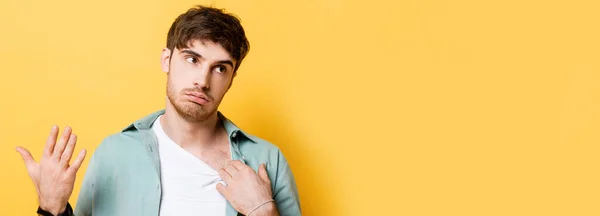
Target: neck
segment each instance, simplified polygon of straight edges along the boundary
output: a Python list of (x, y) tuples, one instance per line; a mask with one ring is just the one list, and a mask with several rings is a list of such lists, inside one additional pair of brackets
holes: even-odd
[(190, 122), (181, 117), (177, 112), (172, 105), (168, 103), (165, 110), (165, 114), (162, 117), (160, 122), (165, 133), (176, 143), (182, 147), (201, 148), (213, 147), (216, 143), (222, 125), (216, 112), (212, 114), (204, 120), (197, 122)]

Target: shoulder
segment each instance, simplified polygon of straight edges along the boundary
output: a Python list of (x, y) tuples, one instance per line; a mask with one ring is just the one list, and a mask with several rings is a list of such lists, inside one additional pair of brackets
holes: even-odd
[(99, 152), (106, 151), (111, 151), (126, 148), (130, 148), (134, 147), (139, 146), (141, 136), (139, 131), (123, 131), (125, 132), (112, 133), (105, 137), (99, 145), (96, 150), (96, 152), (101, 151)]
[(142, 137), (142, 133), (145, 131), (130, 130), (132, 131), (123, 131), (110, 134), (106, 136), (99, 144), (94, 151), (93, 156), (95, 161), (101, 161), (102, 166), (110, 166), (125, 163), (141, 156), (145, 156), (147, 153), (146, 149), (143, 144)]
[(115, 132), (106, 136), (99, 145), (96, 150), (96, 152), (101, 153), (107, 152), (112, 153), (116, 151), (125, 151), (137, 149), (145, 147), (141, 144), (144, 142), (144, 139), (151, 139), (153, 132), (151, 127), (155, 120), (159, 116), (164, 113), (164, 110), (159, 110), (142, 117), (129, 124), (117, 132)]
[(255, 142), (253, 143), (252, 143), (254, 148), (257, 148), (262, 150), (271, 151), (280, 151), (280, 149), (278, 146), (271, 142), (265, 139), (252, 134), (245, 134), (247, 135), (249, 139), (250, 139)]
[(246, 139), (240, 143), (240, 148), (242, 151), (250, 154), (260, 158), (268, 158), (269, 161), (276, 159), (282, 154), (281, 150), (278, 145), (275, 144), (270, 141), (252, 134), (244, 133), (244, 136), (246, 136)]

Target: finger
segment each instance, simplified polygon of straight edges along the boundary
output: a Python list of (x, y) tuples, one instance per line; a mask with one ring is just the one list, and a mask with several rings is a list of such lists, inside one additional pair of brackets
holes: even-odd
[(70, 137), (72, 130), (71, 128), (67, 126), (64, 130), (59, 140), (56, 144), (52, 156), (57, 159), (61, 159), (60, 158)]
[(249, 166), (248, 166), (241, 161), (239, 160), (233, 160), (229, 162), (229, 165), (233, 165), (237, 170), (242, 170), (246, 168), (249, 168)]
[(266, 165), (265, 164), (261, 164), (259, 167), (258, 173), (261, 179), (266, 182), (270, 182), (270, 180), (267, 173), (266, 169)]
[(29, 151), (26, 149), (21, 147), (17, 147), (16, 150), (17, 151), (19, 152), (25, 164), (27, 169), (30, 170), (31, 167), (36, 163)]
[(223, 168), (222, 168), (219, 170), (219, 174), (221, 178), (225, 181), (225, 183), (229, 185), (232, 179), (232, 176)]
[(228, 201), (229, 199), (229, 194), (227, 190), (227, 187), (222, 183), (218, 183), (216, 186), (217, 191), (223, 195)]
[(76, 173), (79, 169), (81, 165), (85, 158), (86, 154), (86, 150), (84, 148), (83, 151), (82, 149), (73, 163), (69, 168), (71, 171), (72, 172)]
[(71, 134), (71, 136), (68, 141), (66, 148), (62, 155), (60, 159), (60, 163), (64, 165), (68, 165), (71, 159), (74, 149), (75, 145), (77, 141), (77, 137), (76, 134)]
[(46, 157), (48, 157), (52, 156), (58, 134), (58, 126), (54, 125), (53, 125), (50, 132), (49, 136), (48, 136), (46, 144), (43, 155)]
[(238, 172), (238, 169), (234, 166), (230, 164), (231, 165), (226, 166), (225, 169), (229, 174), (232, 178), (235, 177)]

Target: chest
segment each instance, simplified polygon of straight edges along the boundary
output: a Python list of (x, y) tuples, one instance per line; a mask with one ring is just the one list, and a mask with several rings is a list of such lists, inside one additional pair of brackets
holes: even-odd
[(214, 170), (218, 172), (221, 168), (225, 168), (231, 159), (231, 155), (228, 140), (223, 140), (215, 144), (215, 146), (209, 149), (191, 148), (181, 148), (186, 152), (193, 157), (193, 159), (197, 160), (207, 165)]
[(179, 172), (188, 172), (192, 171), (201, 172), (213, 171), (216, 173), (227, 165), (231, 159), (230, 146), (227, 139), (219, 140), (209, 148), (189, 147), (182, 147), (178, 145), (170, 140), (163, 140), (159, 139), (159, 156), (162, 166), (165, 166)]
[(226, 164), (228, 153), (219, 149), (208, 151), (193, 152), (183, 148), (173, 143), (163, 143), (159, 142), (160, 171), (162, 190), (160, 216), (167, 215), (193, 215), (198, 212), (208, 213), (206, 215), (225, 215), (226, 200), (216, 189), (217, 184), (223, 182), (218, 172), (220, 168), (221, 164)]

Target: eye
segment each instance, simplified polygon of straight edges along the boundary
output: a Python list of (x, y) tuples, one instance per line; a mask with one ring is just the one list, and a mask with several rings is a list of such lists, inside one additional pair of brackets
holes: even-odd
[(227, 69), (225, 66), (217, 66), (215, 69), (216, 72), (221, 73), (225, 73)]
[(193, 57), (187, 57), (186, 60), (187, 61), (190, 63), (195, 64), (198, 62), (197, 58)]

